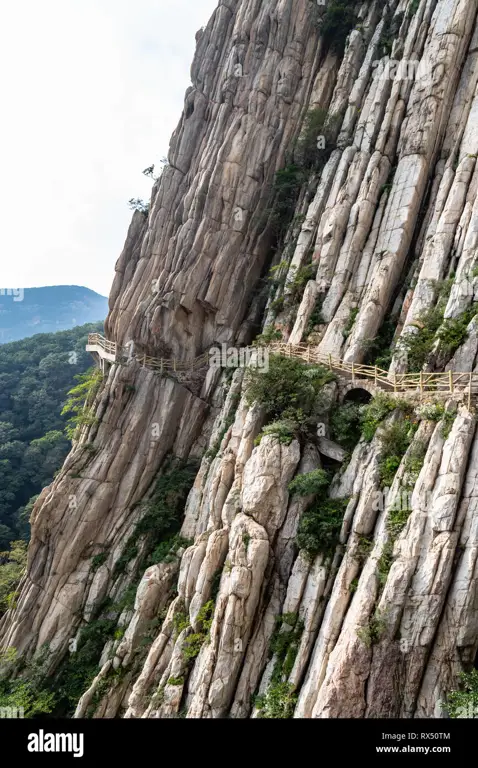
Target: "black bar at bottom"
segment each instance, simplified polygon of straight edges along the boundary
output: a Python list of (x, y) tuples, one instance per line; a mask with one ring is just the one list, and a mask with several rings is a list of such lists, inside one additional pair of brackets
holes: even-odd
[(450, 758), (455, 762), (473, 753), (477, 734), (474, 719), (345, 720), (319, 719), (310, 720), (224, 719), (176, 719), (55, 720), (51, 719), (0, 720), (0, 744), (13, 756), (32, 764), (82, 764), (94, 766), (104, 761), (120, 766), (128, 761), (148, 760), (154, 756), (159, 763), (175, 754), (182, 763), (186, 757), (216, 762), (221, 752), (225, 761), (230, 762), (222, 745), (223, 739), (233, 739), (232, 763), (239, 759), (249, 763), (262, 753), (268, 752), (270, 758), (276, 750), (286, 753), (319, 758), (323, 749), (322, 759), (334, 756), (338, 761), (362, 758), (386, 761), (394, 754), (407, 759), (411, 755), (420, 755), (422, 759)]

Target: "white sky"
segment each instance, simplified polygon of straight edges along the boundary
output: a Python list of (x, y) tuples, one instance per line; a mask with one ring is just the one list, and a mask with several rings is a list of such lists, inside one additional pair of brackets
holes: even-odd
[(167, 154), (170, 136), (179, 119), (195, 46), (195, 32), (206, 24), (218, 0), (19, 0), (2, 4), (2, 23), (0, 29), (0, 86), (2, 119), (0, 123), (0, 288), (69, 284), (84, 285), (107, 296), (113, 279), (115, 262), (121, 252), (131, 215), (127, 202), (132, 197), (150, 198), (151, 182), (140, 172)]

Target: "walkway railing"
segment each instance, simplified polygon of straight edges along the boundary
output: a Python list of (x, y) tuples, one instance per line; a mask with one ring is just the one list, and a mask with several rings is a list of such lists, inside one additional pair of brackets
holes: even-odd
[(117, 350), (117, 346), (116, 342), (112, 342), (108, 340), (104, 337), (99, 334), (95, 333), (96, 334), (89, 334), (88, 339), (88, 346), (92, 345), (97, 346), (104, 350), (107, 354), (111, 354), (116, 355)]
[(385, 370), (375, 366), (347, 362), (319, 352), (313, 347), (303, 344), (295, 345), (279, 342), (274, 342), (267, 346), (273, 352), (288, 357), (300, 358), (306, 362), (324, 365), (339, 373), (343, 373), (353, 380), (357, 378), (368, 378), (373, 380), (376, 385), (386, 389), (397, 391), (403, 391), (417, 390), (421, 392), (445, 391), (452, 394), (456, 391), (468, 391), (471, 385), (472, 391), (478, 391), (478, 373), (472, 372), (456, 372), (452, 371), (438, 372), (420, 372), (392, 374)]
[[(469, 405), (472, 392), (478, 392), (478, 372), (423, 372), (392, 374), (380, 367), (347, 362), (319, 352), (316, 347), (303, 344), (293, 345), (282, 342), (271, 342), (267, 347), (271, 353), (300, 359), (307, 363), (327, 366), (333, 371), (351, 380), (371, 379), (377, 387), (396, 392), (409, 393), (413, 391), (422, 394), (426, 392), (439, 392), (453, 394), (457, 392), (468, 394)], [(87, 350), (94, 346), (101, 356), (102, 349), (108, 356), (114, 355), (117, 362), (121, 362), (126, 358), (134, 357), (140, 365), (157, 372), (181, 373), (198, 371), (208, 366), (210, 357), (208, 352), (190, 361), (184, 361), (131, 354), (129, 347), (118, 347), (115, 342), (109, 341), (99, 334), (89, 334)]]

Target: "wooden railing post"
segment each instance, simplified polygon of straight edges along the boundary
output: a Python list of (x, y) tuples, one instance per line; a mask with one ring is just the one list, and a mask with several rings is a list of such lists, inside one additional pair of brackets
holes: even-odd
[(420, 371), (419, 388), (420, 386), (420, 401), (422, 400), (423, 392), (423, 371)]
[(449, 372), (449, 385), (450, 393), (452, 393), (454, 392), (453, 373), (451, 369)]
[(332, 357), (330, 353), (329, 354), (329, 366), (332, 371)]
[(394, 391), (396, 394), (397, 390), (397, 376), (395, 372), (394, 374)]
[(163, 370), (164, 366), (163, 358), (161, 358), (161, 370), (160, 368), (161, 374), (163, 374)]
[(374, 376), (375, 386), (377, 386), (378, 380), (378, 376), (377, 365), (375, 365), (374, 372)]
[(352, 362), (352, 382), (356, 381), (355, 380), (355, 371), (354, 362)]

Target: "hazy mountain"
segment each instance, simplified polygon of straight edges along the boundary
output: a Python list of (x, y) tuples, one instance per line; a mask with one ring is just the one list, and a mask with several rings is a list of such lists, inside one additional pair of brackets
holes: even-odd
[(85, 287), (77, 286), (49, 286), (47, 287), (8, 290), (0, 288), (0, 344), (18, 340), (36, 334), (66, 330), (88, 323), (104, 320), (108, 311), (107, 298)]

